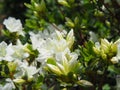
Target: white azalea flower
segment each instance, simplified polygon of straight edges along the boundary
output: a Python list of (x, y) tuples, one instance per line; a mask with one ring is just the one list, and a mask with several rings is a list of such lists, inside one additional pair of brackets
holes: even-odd
[[(21, 64), (23, 65), (19, 66), (27, 73), (28, 77), (31, 77), (39, 71), (39, 69), (38, 69), (34, 66), (30, 66), (29, 67), (28, 62), (25, 62)], [(24, 72), (24, 74), (25, 74), (25, 73)]]
[(63, 39), (63, 37), (61, 33), (61, 32), (56, 30), (56, 32), (55, 30), (57, 38), (55, 38), (59, 40)]
[(68, 34), (66, 38), (67, 43), (69, 48), (71, 48), (73, 45), (75, 39), (73, 31), (73, 28)]
[(23, 27), (22, 29), (22, 24), (20, 20), (18, 19), (12, 18), (14, 17), (10, 17), (7, 19), (5, 19), (3, 23), (6, 27), (11, 33), (16, 32), (20, 33), (19, 34), (24, 36), (24, 32), (22, 31)]
[(22, 84), (25, 83), (25, 80), (20, 78), (16, 78), (18, 79), (15, 79), (12, 81), (18, 84)]
[[(40, 63), (44, 66), (48, 58), (53, 57), (59, 56), (59, 54), (65, 51), (66, 51), (71, 48), (74, 42), (74, 37), (73, 30), (70, 31), (66, 37), (66, 39), (64, 35), (63, 37), (63, 34), (59, 31), (55, 30), (55, 32), (49, 33), (49, 36), (47, 31), (46, 30), (47, 34), (48, 35), (43, 37), (42, 35), (46, 34), (41, 32), (40, 32), (37, 34), (36, 34), (32, 32), (30, 32), (30, 38), (32, 43), (33, 49), (37, 49), (39, 53), (38, 58), (36, 60), (40, 62), (42, 62)], [(57, 58), (56, 61), (57, 59), (59, 63), (59, 61)]]
[(120, 59), (120, 44), (118, 44), (117, 49), (117, 55), (111, 59), (111, 62), (114, 64), (118, 63)]
[(97, 34), (93, 33), (95, 32), (90, 31), (89, 34), (90, 36), (89, 40), (94, 42), (98, 41), (98, 37)]
[(9, 79), (6, 79), (6, 84), (4, 85), (0, 85), (0, 90), (11, 90), (15, 89), (15, 86), (11, 79), (7, 78)]
[(0, 53), (1, 51), (0, 56), (0, 61), (3, 60), (3, 59), (6, 55), (6, 51), (7, 45), (4, 41), (0, 43)]
[(40, 55), (39, 53), (38, 58), (35, 59), (43, 64), (41, 65), (44, 65), (47, 59), (48, 58), (52, 56), (53, 56), (53, 52), (45, 49), (44, 48), (39, 51)]
[(43, 63), (43, 59), (45, 63), (47, 59), (47, 58), (56, 56), (58, 54), (65, 51), (67, 49), (68, 49), (66, 41), (64, 39), (57, 41), (59, 40), (54, 40), (49, 38), (49, 39), (45, 41), (47, 42), (40, 47), (42, 48), (38, 48), (39, 53), (40, 53), (37, 59), (39, 62)]
[(0, 43), (0, 53), (1, 51), (0, 56), (0, 61), (4, 60), (8, 61), (12, 61), (13, 60), (12, 55), (14, 52), (14, 50), (12, 48), (12, 44), (11, 44), (7, 46), (7, 42), (6, 44), (4, 41)]
[(6, 83), (4, 86), (0, 85), (0, 90), (12, 90), (13, 89), (11, 84), (10, 83)]
[(17, 40), (17, 44), (12, 46), (12, 47), (14, 51), (13, 55), (11, 56), (15, 59), (13, 60), (22, 60), (28, 57), (30, 55), (23, 49), (27, 46), (25, 45), (21, 45), (23, 44), (19, 41), (21, 40)]
[(117, 56), (119, 60), (120, 58), (120, 42), (117, 47)]
[(30, 38), (32, 43), (33, 49), (37, 49), (38, 48), (44, 43), (45, 43), (45, 41), (42, 37), (41, 39), (40, 33), (36, 34), (32, 32), (28, 33), (30, 34)]
[[(24, 80), (23, 81), (22, 77), (27, 76), (27, 80), (30, 81), (32, 80), (35, 74), (39, 72), (39, 68), (38, 70), (35, 66), (30, 66), (29, 67), (28, 62), (24, 61), (25, 62), (21, 62), (18, 67), (18, 71), (20, 71), (14, 75), (16, 79), (14, 79), (15, 82), (18, 82), (22, 80), (23, 82)], [(17, 81), (17, 80), (18, 80), (19, 81)]]

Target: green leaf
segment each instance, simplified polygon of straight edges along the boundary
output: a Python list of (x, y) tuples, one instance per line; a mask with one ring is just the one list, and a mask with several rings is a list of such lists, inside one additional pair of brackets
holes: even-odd
[(68, 1), (70, 4), (74, 4), (75, 0), (68, 0)]
[(47, 60), (47, 64), (57, 65), (56, 64), (56, 62), (54, 58), (48, 58)]
[(27, 3), (24, 3), (24, 5), (28, 8), (33, 10), (33, 6)]
[(4, 70), (5, 74), (9, 74), (9, 72), (10, 74), (9, 69), (7, 65), (5, 65)]
[(37, 80), (37, 82), (41, 83), (42, 81), (43, 83), (44, 77), (41, 75), (40, 75)]
[(105, 84), (102, 88), (102, 90), (111, 90), (110, 86), (107, 84)]
[(2, 30), (2, 33), (7, 36), (10, 36), (10, 32), (7, 30)]
[(108, 71), (118, 74), (120, 73), (120, 68), (118, 67), (113, 66), (115, 65), (109, 65), (108, 67)]
[(42, 0), (40, 4), (40, 7), (43, 12), (47, 11), (46, 10), (46, 7), (45, 2), (46, 1)]

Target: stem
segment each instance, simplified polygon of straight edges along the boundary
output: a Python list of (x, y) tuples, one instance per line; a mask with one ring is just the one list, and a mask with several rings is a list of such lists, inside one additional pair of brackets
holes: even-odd
[(100, 84), (98, 86), (98, 90), (102, 90), (102, 88), (104, 80), (104, 73), (101, 80), (100, 79)]
[(52, 24), (51, 24), (55, 29), (61, 32), (63, 30), (60, 30), (54, 23)]
[(14, 75), (11, 71), (10, 76), (10, 77), (13, 81), (14, 77), (13, 75)]
[(25, 85), (23, 83), (22, 87), (22, 90), (27, 90)]
[(107, 64), (104, 70), (104, 75), (103, 73), (102, 77), (100, 81), (100, 84), (98, 86), (98, 90), (102, 90), (102, 88), (104, 84), (105, 79), (107, 74), (106, 74), (108, 67), (108, 66)]

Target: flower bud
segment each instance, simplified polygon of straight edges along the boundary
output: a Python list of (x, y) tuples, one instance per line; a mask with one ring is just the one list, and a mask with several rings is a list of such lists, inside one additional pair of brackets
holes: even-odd
[(71, 48), (72, 47), (74, 43), (74, 38), (75, 40), (73, 30), (71, 30), (68, 34), (66, 38), (67, 44), (68, 42), (68, 47)]
[(70, 7), (67, 1), (65, 0), (58, 0), (58, 3), (64, 6)]
[(22, 84), (26, 82), (25, 81), (24, 79), (14, 79), (13, 81), (18, 84)]
[(98, 17), (103, 17), (104, 15), (104, 13), (100, 11), (96, 11), (95, 10), (94, 15)]
[(68, 21), (64, 23), (66, 24), (66, 25), (72, 28), (75, 26), (73, 22)]
[(118, 58), (117, 57), (113, 57), (111, 60), (112, 63), (114, 64), (118, 63)]
[(101, 39), (101, 45), (104, 45), (108, 47), (110, 46), (110, 44), (107, 39)]
[(61, 75), (61, 73), (60, 69), (56, 66), (51, 64), (47, 64), (48, 70), (52, 71), (54, 73), (59, 76)]
[(30, 82), (33, 80), (33, 76), (29, 76), (27, 81)]
[(110, 22), (106, 20), (105, 22), (108, 27), (112, 26), (111, 25)]
[(75, 25), (79, 24), (79, 18), (77, 17), (75, 17), (74, 21)]
[(115, 43), (111, 45), (111, 52), (113, 53), (117, 53), (117, 43), (116, 45)]
[(105, 59), (103, 60), (107, 59), (107, 55), (105, 54), (103, 50), (101, 50), (101, 55), (102, 59)]
[(101, 53), (100, 52), (100, 50), (98, 48), (94, 47), (93, 46), (93, 51), (97, 54)]
[(105, 53), (109, 53), (109, 47), (104, 44), (101, 44), (101, 48), (104, 52)]

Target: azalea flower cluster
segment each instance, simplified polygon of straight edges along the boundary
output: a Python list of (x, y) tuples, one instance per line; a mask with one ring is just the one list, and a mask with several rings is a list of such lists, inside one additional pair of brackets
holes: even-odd
[[(30, 82), (32, 82), (35, 78), (39, 77), (39, 74), (44, 73), (44, 70), (55, 74), (58, 76), (64, 75), (66, 76), (71, 72), (73, 72), (74, 77), (77, 69), (78, 71), (80, 64), (77, 60), (78, 56), (75, 52), (71, 52), (72, 47), (74, 43), (75, 38), (72, 30), (67, 34), (66, 35), (66, 31), (60, 31), (56, 30), (54, 31), (44, 30), (43, 32), (41, 31), (37, 32), (39, 33), (29, 32), (31, 44), (29, 43), (27, 43), (23, 45), (19, 39), (18, 39), (16, 44), (14, 46), (12, 43), (8, 44), (5, 42), (4, 41), (0, 43), (0, 58), (1, 66), (3, 62), (6, 62), (6, 64), (9, 70), (9, 74), (6, 80), (9, 79), (9, 81), (10, 79), (9, 86), (7, 81), (5, 81), (4, 85), (1, 84), (0, 86), (1, 90), (6, 90), (3, 88), (9, 87), (9, 90), (10, 90), (14, 89), (16, 84), (24, 84)], [(21, 21), (12, 17), (7, 18), (9, 19), (5, 19), (3, 23), (9, 31), (11, 33), (15, 32), (19, 35), (21, 35), (25, 36), (25, 34), (22, 29), (23, 29), (22, 26)], [(31, 51), (30, 51), (28, 47), (30, 44), (33, 51), (37, 50), (38, 51), (38, 55), (35, 59), (34, 57), (31, 63), (29, 63), (30, 56), (31, 58), (31, 53), (35, 53)], [(38, 62), (42, 65), (39, 67), (37, 67), (36, 63)], [(21, 88), (20, 86), (19, 89)]]
[[(74, 85), (78, 84), (79, 85), (87, 85), (92, 86), (92, 83), (81, 78), (80, 74), (83, 71), (79, 72), (83, 66), (78, 59), (79, 55), (79, 53), (73, 50), (75, 39), (73, 29), (71, 29), (68, 33), (64, 30), (59, 31), (52, 26), (51, 25), (43, 31), (32, 31), (28, 32), (29, 36), (29, 40), (24, 44), (22, 42), (17, 36), (17, 38), (15, 43), (10, 42), (10, 43), (4, 41), (0, 42), (0, 61), (1, 69), (0, 74), (3, 78), (4, 77), (2, 81), (0, 81), (0, 90), (10, 90), (17, 89), (22, 90), (28, 86), (34, 83), (38, 83), (39, 87), (36, 87), (36, 89), (32, 87), (33, 90), (37, 90), (41, 88), (41, 84), (37, 81), (42, 74), (44, 78), (44, 75), (48, 74), (55, 75), (58, 81), (58, 82), (63, 83)], [(92, 48), (96, 56), (100, 56), (99, 58), (103, 60), (108, 60), (114, 64), (119, 63), (120, 55), (120, 39), (115, 42), (109, 42), (105, 39), (101, 39), (101, 42), (96, 42), (94, 46)], [(26, 34), (23, 30), (23, 28), (20, 20), (12, 17), (7, 18), (9, 19), (5, 19), (3, 23), (8, 31), (8, 33), (14, 33), (20, 36), (20, 35), (26, 38)], [(90, 32), (91, 35), (90, 40), (91, 42), (96, 36), (95, 34), (93, 37), (93, 32)], [(97, 39), (93, 41), (97, 41)]]

